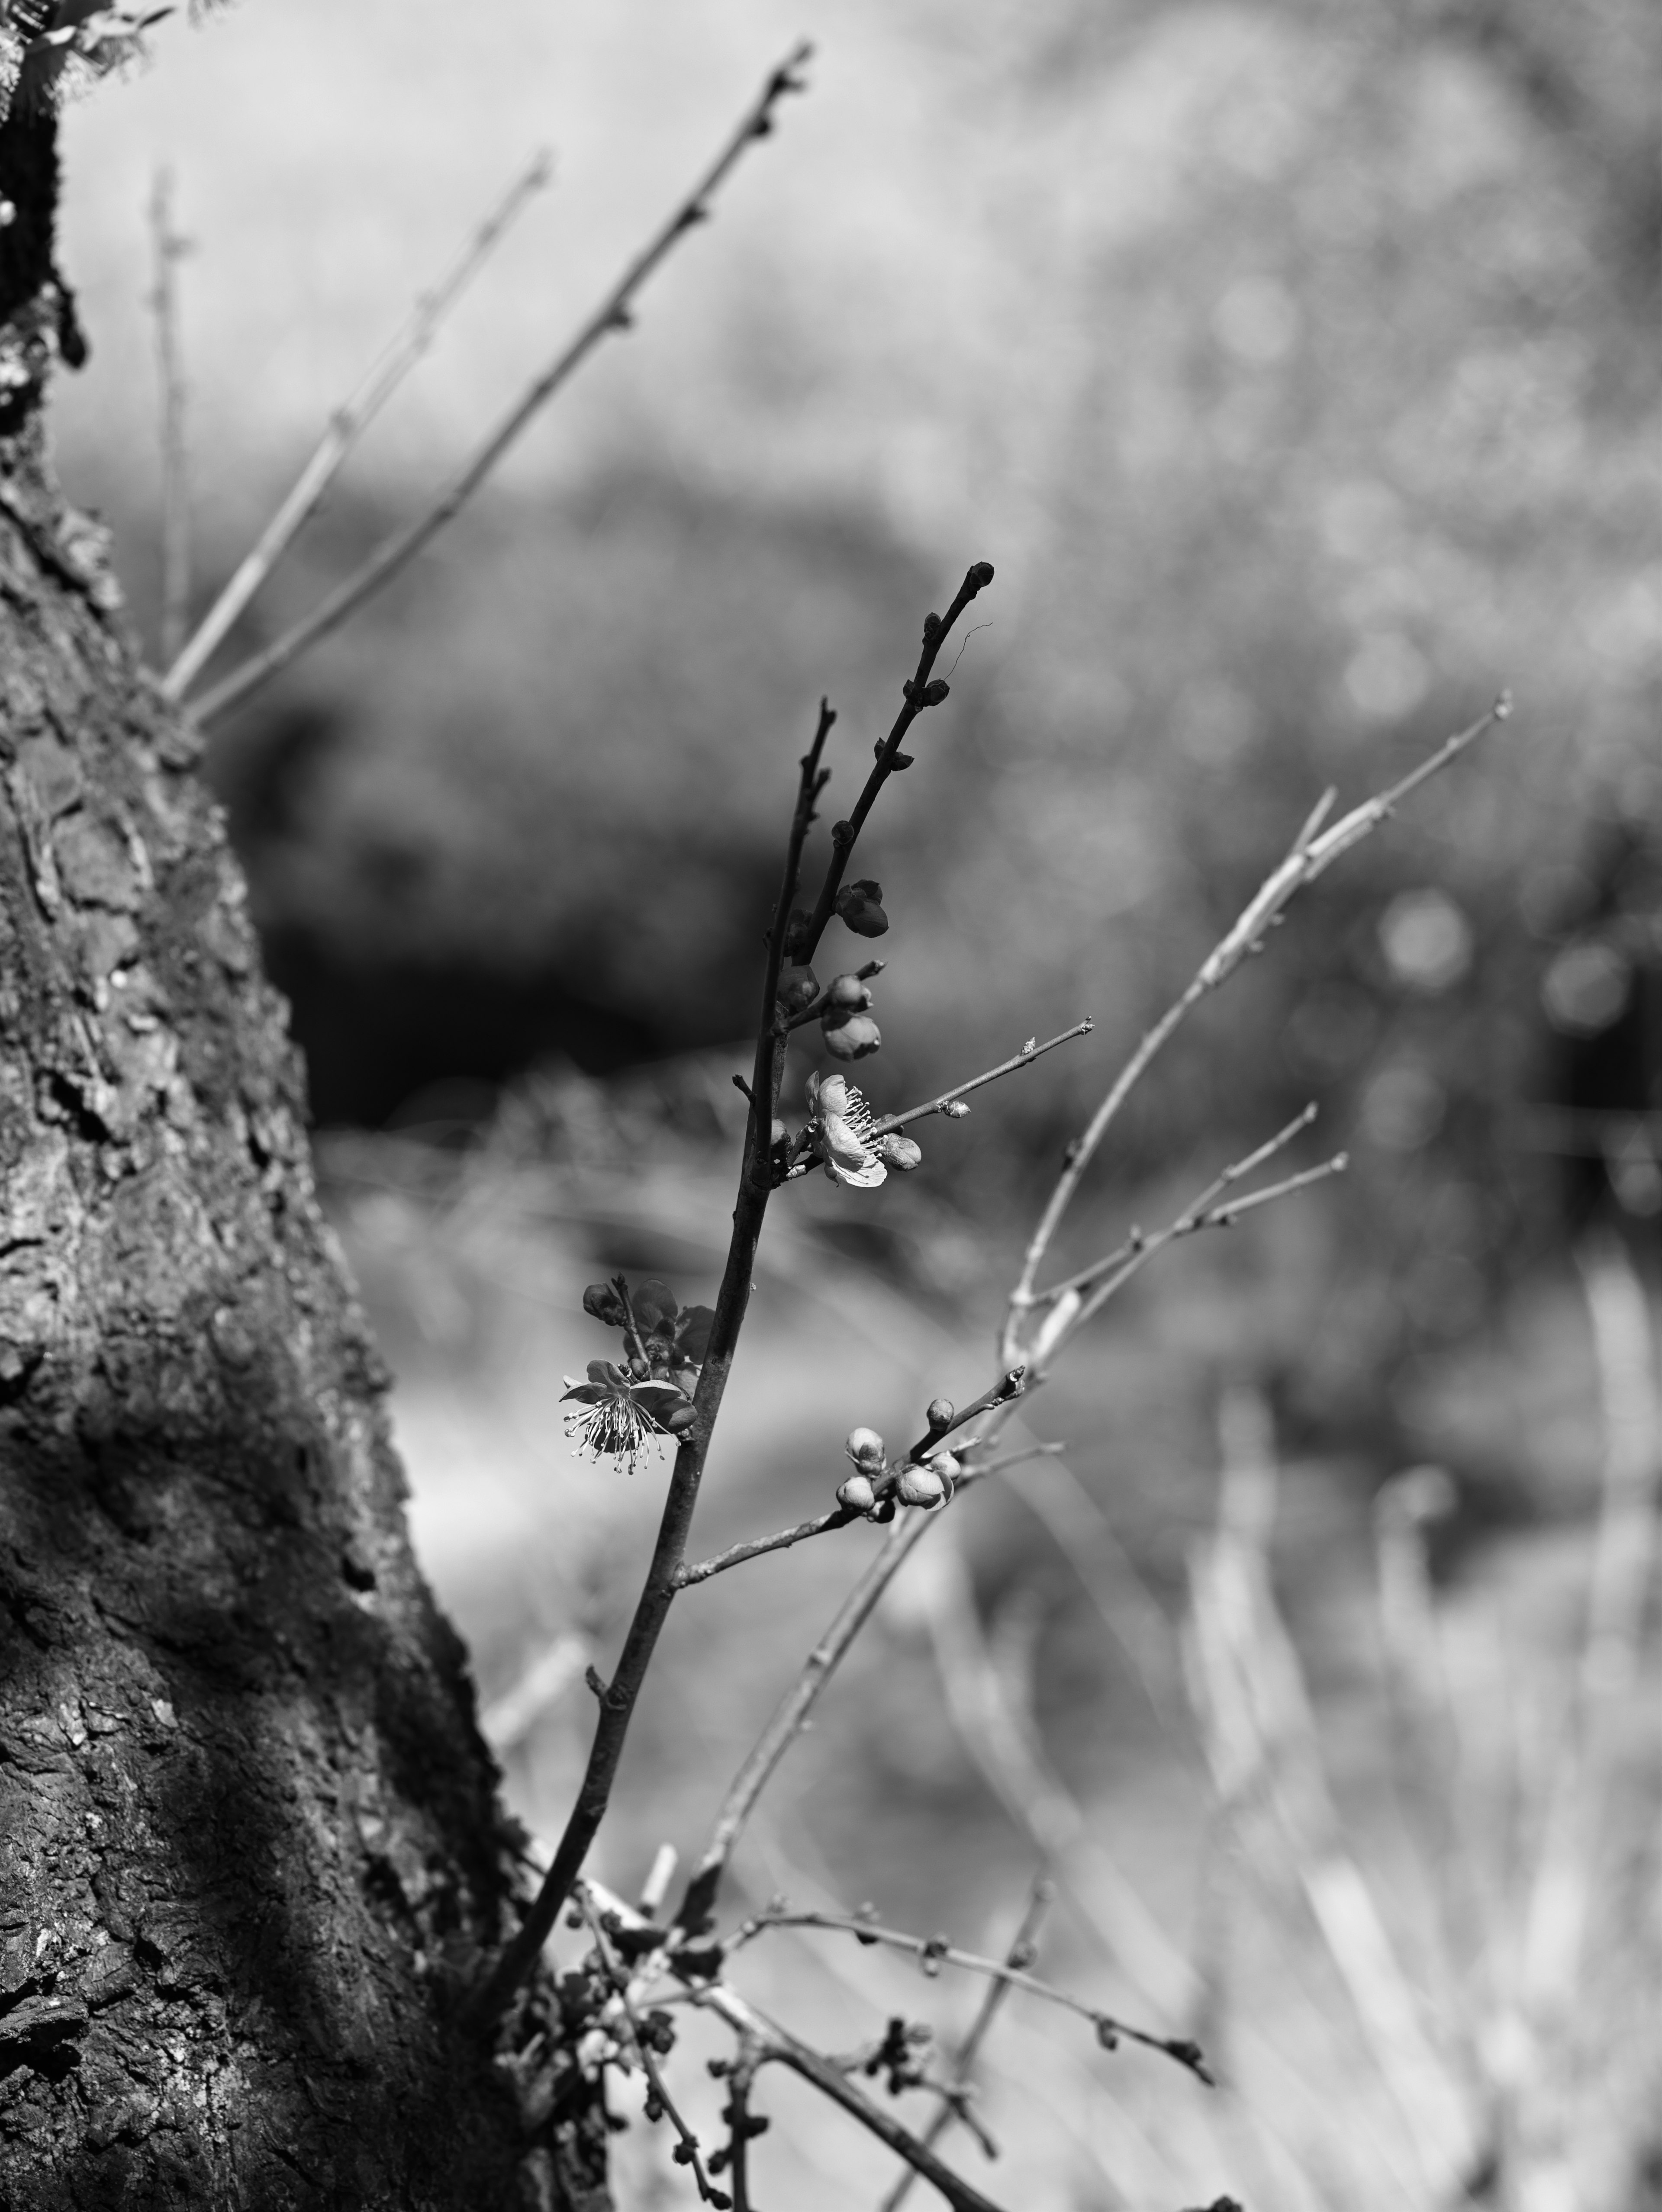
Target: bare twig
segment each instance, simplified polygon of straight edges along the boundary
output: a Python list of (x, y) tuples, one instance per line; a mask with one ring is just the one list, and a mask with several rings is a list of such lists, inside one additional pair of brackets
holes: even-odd
[(637, 2059), (648, 2078), (653, 2094), (680, 2139), (677, 2161), (691, 2166), (701, 2200), (721, 2208), (730, 2205), (726, 2194), (713, 2188), (704, 2166), (699, 2138), (685, 2121), (669, 2093), (648, 2033), (634, 2007), (628, 1973), (612, 1951), (586, 1886), (579, 1882), (575, 1893), (608, 1979), (612, 1984), (626, 2021)]
[(917, 1956), (928, 1972), (944, 1965), (981, 1974), (1070, 2011), (1092, 2024), (1103, 2047), (1111, 2050), (1122, 2040), (1134, 2042), (1170, 2057), (1210, 2087), (1211, 2079), (1198, 2046), (1184, 2039), (1169, 2039), (1135, 2027), (1008, 1963), (959, 1949), (941, 1937), (922, 1937), (857, 1917), (788, 1911), (764, 1912), (744, 1923), (725, 1945), (729, 1953), (774, 1927), (813, 1928), (850, 1935), (863, 1943), (881, 1945)]
[(1009, 1298), (1000, 1354), (1008, 1362), (1019, 1355), (1023, 1320), (1039, 1298), (1033, 1289), (1037, 1273), (1097, 1150), (1133, 1089), (1178, 1027), (1202, 998), (1223, 983), (1261, 942), (1299, 891), (1388, 817), (1397, 804), (1511, 712), (1509, 698), (1503, 693), (1486, 714), (1447, 740), (1437, 751), (1383, 793), (1359, 805), (1329, 830), (1320, 830), (1330, 802), (1325, 798), (1299, 833), (1288, 854), (1206, 958), (1184, 991), (1145, 1035), (1105, 1097), (1084, 1133), (1068, 1147), (1064, 1168), (1028, 1244), (1019, 1279)]
[(159, 381), (161, 482), (162, 582), (160, 644), (164, 662), (178, 652), (187, 623), (192, 584), (192, 537), (186, 428), (186, 394), (180, 338), (177, 266), (190, 250), (190, 243), (174, 227), (172, 171), (163, 167), (155, 175), (150, 206), (155, 280), (149, 301), (155, 319)]
[(813, 2085), (929, 2181), (955, 2212), (1000, 2212), (1000, 2207), (945, 2165), (925, 2143), (859, 2090), (831, 2062), (770, 2020), (725, 1984), (716, 1984), (694, 1993), (694, 2002), (715, 2013), (751, 2039), (759, 2054), (758, 2063), (781, 2063)]
[(167, 668), (161, 684), (165, 696), (176, 700), (189, 689), (244, 610), (260, 590), (306, 522), (317, 510), (353, 447), (405, 377), (426, 354), (444, 319), (511, 225), (553, 173), (549, 150), (539, 149), (492, 207), (431, 289), (418, 298), (410, 315), (344, 404), (333, 413), (316, 448), (257, 541), (187, 642), (163, 648)]
[[(960, 2090), (968, 2087), (977, 2056), (1011, 1988), (1008, 1980), (990, 1980), (972, 2024), (953, 2057), (950, 2073), (951, 2084)], [(1028, 1902), (1004, 1962), (1009, 1967), (1020, 1970), (1031, 1964), (1035, 1954), (1038, 1932), (1054, 1896), (1053, 1886), (1043, 1877), (1036, 1877), (1031, 1887)], [(916, 2176), (915, 2167), (902, 2174), (884, 2201), (880, 2212), (899, 2212)], [(942, 2106), (921, 2137), (925, 2147), (932, 2148), (949, 2127), (954, 2116), (952, 2106)]]
[(679, 1926), (694, 1932), (708, 1925), (723, 1875), (740, 1836), (779, 1762), (806, 1723), (819, 1696), (901, 1565), (926, 1531), (933, 1516), (918, 1511), (898, 1519), (775, 1711), (728, 1791), (677, 1917)]
[(874, 1121), (869, 1133), (873, 1139), (904, 1127), (916, 1121), (941, 1111), (945, 1107), (977, 1089), (1003, 1076), (1026, 1066), (1059, 1046), (1093, 1031), (1095, 1021), (1088, 1017), (1068, 1030), (1041, 1043), (1030, 1040), (1020, 1051), (999, 1065), (947, 1091), (927, 1103)]
[(429, 507), (411, 523), (392, 535), (314, 611), (205, 695), (197, 708), (197, 719), (206, 723), (219, 717), (337, 627), (402, 568), (461, 507), (545, 404), (607, 336), (630, 328), (634, 298), (683, 237), (709, 217), (709, 202), (750, 146), (772, 132), (774, 110), (787, 94), (804, 88), (800, 73), (812, 50), (800, 44), (772, 74), (704, 174), (558, 355), (536, 379)]
[(686, 1588), (705, 1581), (732, 1567), (769, 1553), (788, 1548), (803, 1540), (847, 1525), (866, 1516), (859, 1509), (838, 1506), (825, 1514), (768, 1536), (740, 1542), (712, 1558), (682, 1567), (678, 1578), (678, 1588)]

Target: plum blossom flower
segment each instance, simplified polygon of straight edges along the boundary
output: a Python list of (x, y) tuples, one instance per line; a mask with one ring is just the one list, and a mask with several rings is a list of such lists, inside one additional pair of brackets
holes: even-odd
[(861, 1092), (840, 1074), (808, 1078), (807, 1099), (827, 1178), (858, 1188), (875, 1188), (886, 1179), (887, 1170), (870, 1134), (874, 1116)]
[(625, 1457), (629, 1473), (634, 1474), (646, 1445), (659, 1438), (676, 1436), (689, 1425), (694, 1414), (691, 1401), (672, 1384), (636, 1381), (624, 1368), (606, 1360), (588, 1362), (587, 1382), (580, 1383), (567, 1376), (563, 1401), (575, 1401), (574, 1411), (564, 1416), (567, 1435), (575, 1447), (598, 1462), (603, 1457)]

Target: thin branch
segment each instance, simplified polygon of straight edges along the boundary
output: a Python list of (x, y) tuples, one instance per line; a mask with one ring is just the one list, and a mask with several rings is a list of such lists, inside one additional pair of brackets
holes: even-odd
[(1030, 1040), (1020, 1051), (998, 1066), (958, 1085), (927, 1103), (874, 1121), (868, 1133), (873, 1139), (901, 1128), (916, 1121), (938, 1112), (970, 1092), (1003, 1076), (1026, 1066), (1059, 1046), (1093, 1031), (1095, 1021), (1088, 1017), (1069, 1029), (1042, 1043)]
[(1001, 2212), (998, 2205), (945, 2165), (930, 2148), (857, 2088), (828, 2058), (798, 2039), (724, 1984), (716, 1984), (694, 1994), (696, 2002), (716, 2014), (752, 2040), (760, 2054), (757, 2063), (782, 2063), (821, 2091), (933, 2185), (955, 2212)]
[(631, 328), (634, 297), (685, 235), (709, 217), (709, 203), (751, 144), (771, 134), (774, 109), (787, 94), (804, 88), (799, 72), (812, 51), (803, 43), (774, 71), (708, 170), (574, 337), (529, 387), (423, 514), (390, 537), (313, 612), (206, 694), (196, 710), (202, 723), (217, 719), (337, 627), (401, 569), (460, 508), (546, 403), (608, 335)]
[(813, 1928), (850, 1935), (861, 1942), (901, 1950), (918, 1958), (928, 1972), (944, 1964), (982, 1975), (1062, 2008), (1091, 2022), (1104, 2048), (1112, 2050), (1120, 2040), (1134, 2042), (1168, 2057), (1208, 2086), (1214, 2085), (1198, 2046), (1185, 2039), (1168, 2039), (1132, 2026), (1007, 1962), (960, 1950), (941, 1937), (924, 1938), (858, 1917), (808, 1911), (765, 1911), (744, 1923), (723, 1947), (729, 1953), (774, 1927)]
[(650, 2085), (653, 2094), (680, 2139), (681, 2153), (678, 2161), (691, 2166), (702, 2202), (729, 2209), (730, 2199), (713, 2188), (703, 2164), (701, 2142), (673, 2101), (631, 1997), (628, 1972), (612, 1954), (585, 1884), (576, 1884), (575, 1897), (627, 2022), (636, 2054)]
[(936, 1516), (918, 1511), (895, 1520), (881, 1548), (872, 1557), (827, 1631), (808, 1657), (730, 1785), (677, 1916), (677, 1924), (691, 1934), (707, 1929), (724, 1873), (743, 1829), (777, 1765), (806, 1723), (820, 1695), (902, 1564)]
[[(1124, 1242), (1090, 1266), (1033, 1295), (1032, 1304), (1036, 1309), (1051, 1305), (1071, 1291), (1082, 1291), (1131, 1259), (1140, 1261), (1174, 1237), (1210, 1224), (1207, 1211), (1222, 1193), (1273, 1157), (1318, 1117), (1313, 1103), (1263, 1145), (1225, 1169), (1169, 1228), (1153, 1239), (1135, 1228)], [(1279, 1194), (1281, 1185), (1258, 1195)]]
[[(953, 2056), (949, 2077), (951, 2085), (962, 2094), (968, 2087), (976, 2060), (1011, 1988), (1008, 1980), (990, 1980), (973, 2022)], [(1036, 1877), (1031, 1887), (1027, 1905), (1004, 1962), (1012, 1969), (1025, 1969), (1035, 1957), (1038, 1932), (1056, 1893), (1053, 1885), (1043, 1877)], [(883, 2203), (880, 2212), (899, 2212), (916, 2178), (916, 2168), (902, 2174)], [(951, 2124), (955, 2113), (951, 2106), (943, 2106), (922, 2135), (924, 2146), (932, 2149)]]
[[(722, 1553), (681, 1569), (678, 1587), (685, 1588), (707, 1580), (733, 1566), (869, 1517), (865, 1509), (841, 1506), (770, 1535), (739, 1542)], [(1008, 1404), (1023, 1393), (1026, 1370), (1018, 1367), (942, 1426), (930, 1429), (910, 1449), (906, 1457), (918, 1462), (940, 1447), (947, 1436), (983, 1412)], [(989, 1465), (965, 1468), (958, 1480), (959, 1488), (985, 1474), (1036, 1455), (1031, 1449)], [(892, 1482), (879, 1487), (880, 1498), (893, 1486)], [(1062, 1448), (1038, 1446), (1037, 1452)]]
[(165, 167), (156, 173), (150, 206), (155, 283), (149, 299), (155, 319), (159, 378), (162, 558), (161, 653), (165, 661), (178, 652), (188, 619), (192, 583), (192, 534), (186, 430), (186, 395), (180, 337), (177, 269), (191, 246), (174, 228), (172, 172)]
[(1487, 714), (1448, 740), (1434, 754), (1385, 792), (1359, 805), (1331, 828), (1316, 834), (1330, 804), (1325, 799), (1300, 831), (1289, 852), (1205, 960), (1183, 994), (1148, 1031), (1117, 1078), (1081, 1136), (1068, 1147), (1064, 1167), (1026, 1249), (1020, 1274), (1009, 1298), (1000, 1355), (1008, 1361), (1019, 1355), (1022, 1319), (1035, 1304), (1036, 1273), (1101, 1142), (1133, 1089), (1178, 1027), (1202, 998), (1219, 987), (1257, 946), (1299, 890), (1381, 823), (1405, 796), (1448, 763), (1511, 711), (1509, 697), (1503, 693)]
[(466, 2014), (480, 2027), (493, 2020), (538, 1958), (606, 1813), (634, 1709), (679, 1583), (706, 1460), (749, 1300), (762, 1224), (772, 1186), (771, 1127), (782, 1073), (784, 1047), (776, 996), (789, 905), (815, 799), (824, 782), (820, 762), (834, 716), (822, 701), (814, 738), (799, 765), (798, 790), (782, 870), (781, 902), (769, 939), (744, 1149), (730, 1238), (709, 1336), (693, 1398), (694, 1419), (680, 1437), (650, 1562), (612, 1680), (605, 1686), (584, 1778), (551, 1864), (524, 1923), (464, 2005)]
[(678, 1588), (685, 1589), (709, 1579), (732, 1567), (764, 1554), (788, 1548), (803, 1540), (831, 1531), (867, 1516), (860, 1509), (839, 1506), (826, 1513), (768, 1536), (742, 1541), (703, 1561), (683, 1566), (678, 1578)]
[(511, 226), (552, 174), (551, 155), (545, 148), (535, 154), (484, 217), (431, 289), (420, 295), (408, 318), (328, 423), (314, 451), (265, 528), (186, 644), (164, 647), (167, 672), (161, 686), (166, 696), (177, 701), (187, 690), (319, 506), (353, 447), (405, 377), (424, 356), (446, 317)]

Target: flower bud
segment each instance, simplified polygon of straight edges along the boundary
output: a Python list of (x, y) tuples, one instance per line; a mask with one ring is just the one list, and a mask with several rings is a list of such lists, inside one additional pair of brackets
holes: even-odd
[(995, 574), (993, 564), (983, 560), (973, 564), (968, 572), (966, 581), (973, 585), (977, 592), (987, 586), (993, 581)]
[(943, 702), (949, 694), (949, 685), (945, 679), (936, 678), (927, 683), (922, 694), (922, 702), (927, 707), (933, 707)]
[(622, 1327), (625, 1322), (625, 1314), (622, 1303), (612, 1285), (603, 1282), (590, 1285), (583, 1291), (582, 1304), (584, 1310), (593, 1317), (609, 1326)]
[(836, 1494), (840, 1505), (863, 1514), (869, 1511), (875, 1502), (875, 1491), (869, 1477), (859, 1472), (843, 1481)]
[(826, 1006), (840, 1012), (864, 1012), (871, 1005), (872, 994), (868, 986), (859, 977), (852, 974), (843, 974), (834, 978), (826, 993)]
[(777, 1146), (787, 1142), (789, 1134), (786, 1123), (781, 1119), (775, 1116), (770, 1124), (770, 1142), (771, 1146)]
[(910, 1172), (921, 1164), (922, 1156), (920, 1146), (910, 1138), (892, 1133), (882, 1137), (877, 1141), (876, 1151), (886, 1164), (901, 1172)]
[(782, 969), (779, 976), (776, 992), (776, 1001), (790, 1013), (801, 1011), (813, 1002), (818, 993), (817, 979), (811, 967), (804, 965), (792, 965)]
[(858, 1467), (881, 1466), (884, 1457), (884, 1442), (880, 1434), (868, 1426), (858, 1426), (850, 1431), (845, 1441), (845, 1452)]
[(847, 1014), (833, 1024), (829, 1019), (821, 1025), (825, 1048), (835, 1057), (849, 1061), (869, 1055), (880, 1048), (881, 1039), (880, 1027), (869, 1015), (860, 1012)]
[(960, 1120), (968, 1116), (971, 1109), (966, 1103), (960, 1099), (949, 1102), (941, 1109), (947, 1117)]
[(874, 881), (868, 879), (844, 885), (837, 895), (837, 911), (848, 927), (855, 933), (870, 939), (885, 933), (890, 925), (881, 903), (881, 887)]
[(942, 1478), (930, 1468), (908, 1464), (900, 1472), (896, 1492), (899, 1502), (904, 1505), (933, 1509), (944, 1504), (947, 1495), (947, 1486)]
[(673, 1408), (663, 1419), (661, 1425), (672, 1434), (679, 1434), (689, 1429), (696, 1417), (696, 1407), (689, 1400), (684, 1406)]
[(930, 1455), (926, 1463), (928, 1468), (938, 1476), (946, 1486), (948, 1496), (962, 1473), (961, 1462), (951, 1451), (942, 1450)]
[(925, 1418), (928, 1427), (934, 1431), (944, 1431), (952, 1425), (956, 1410), (953, 1401), (942, 1396), (932, 1400), (926, 1409)]

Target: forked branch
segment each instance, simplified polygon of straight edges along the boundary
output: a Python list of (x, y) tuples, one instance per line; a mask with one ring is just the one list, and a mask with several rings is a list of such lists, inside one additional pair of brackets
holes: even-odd
[(411, 522), (392, 535), (315, 610), (204, 696), (196, 708), (198, 720), (207, 723), (220, 717), (341, 623), (403, 568), (463, 506), (544, 406), (607, 336), (631, 328), (634, 301), (647, 282), (688, 232), (709, 219), (712, 198), (750, 146), (772, 132), (774, 112), (785, 96), (805, 88), (800, 74), (812, 51), (806, 44), (796, 46), (764, 86), (703, 175), (564, 347), (538, 377), (429, 507)]

